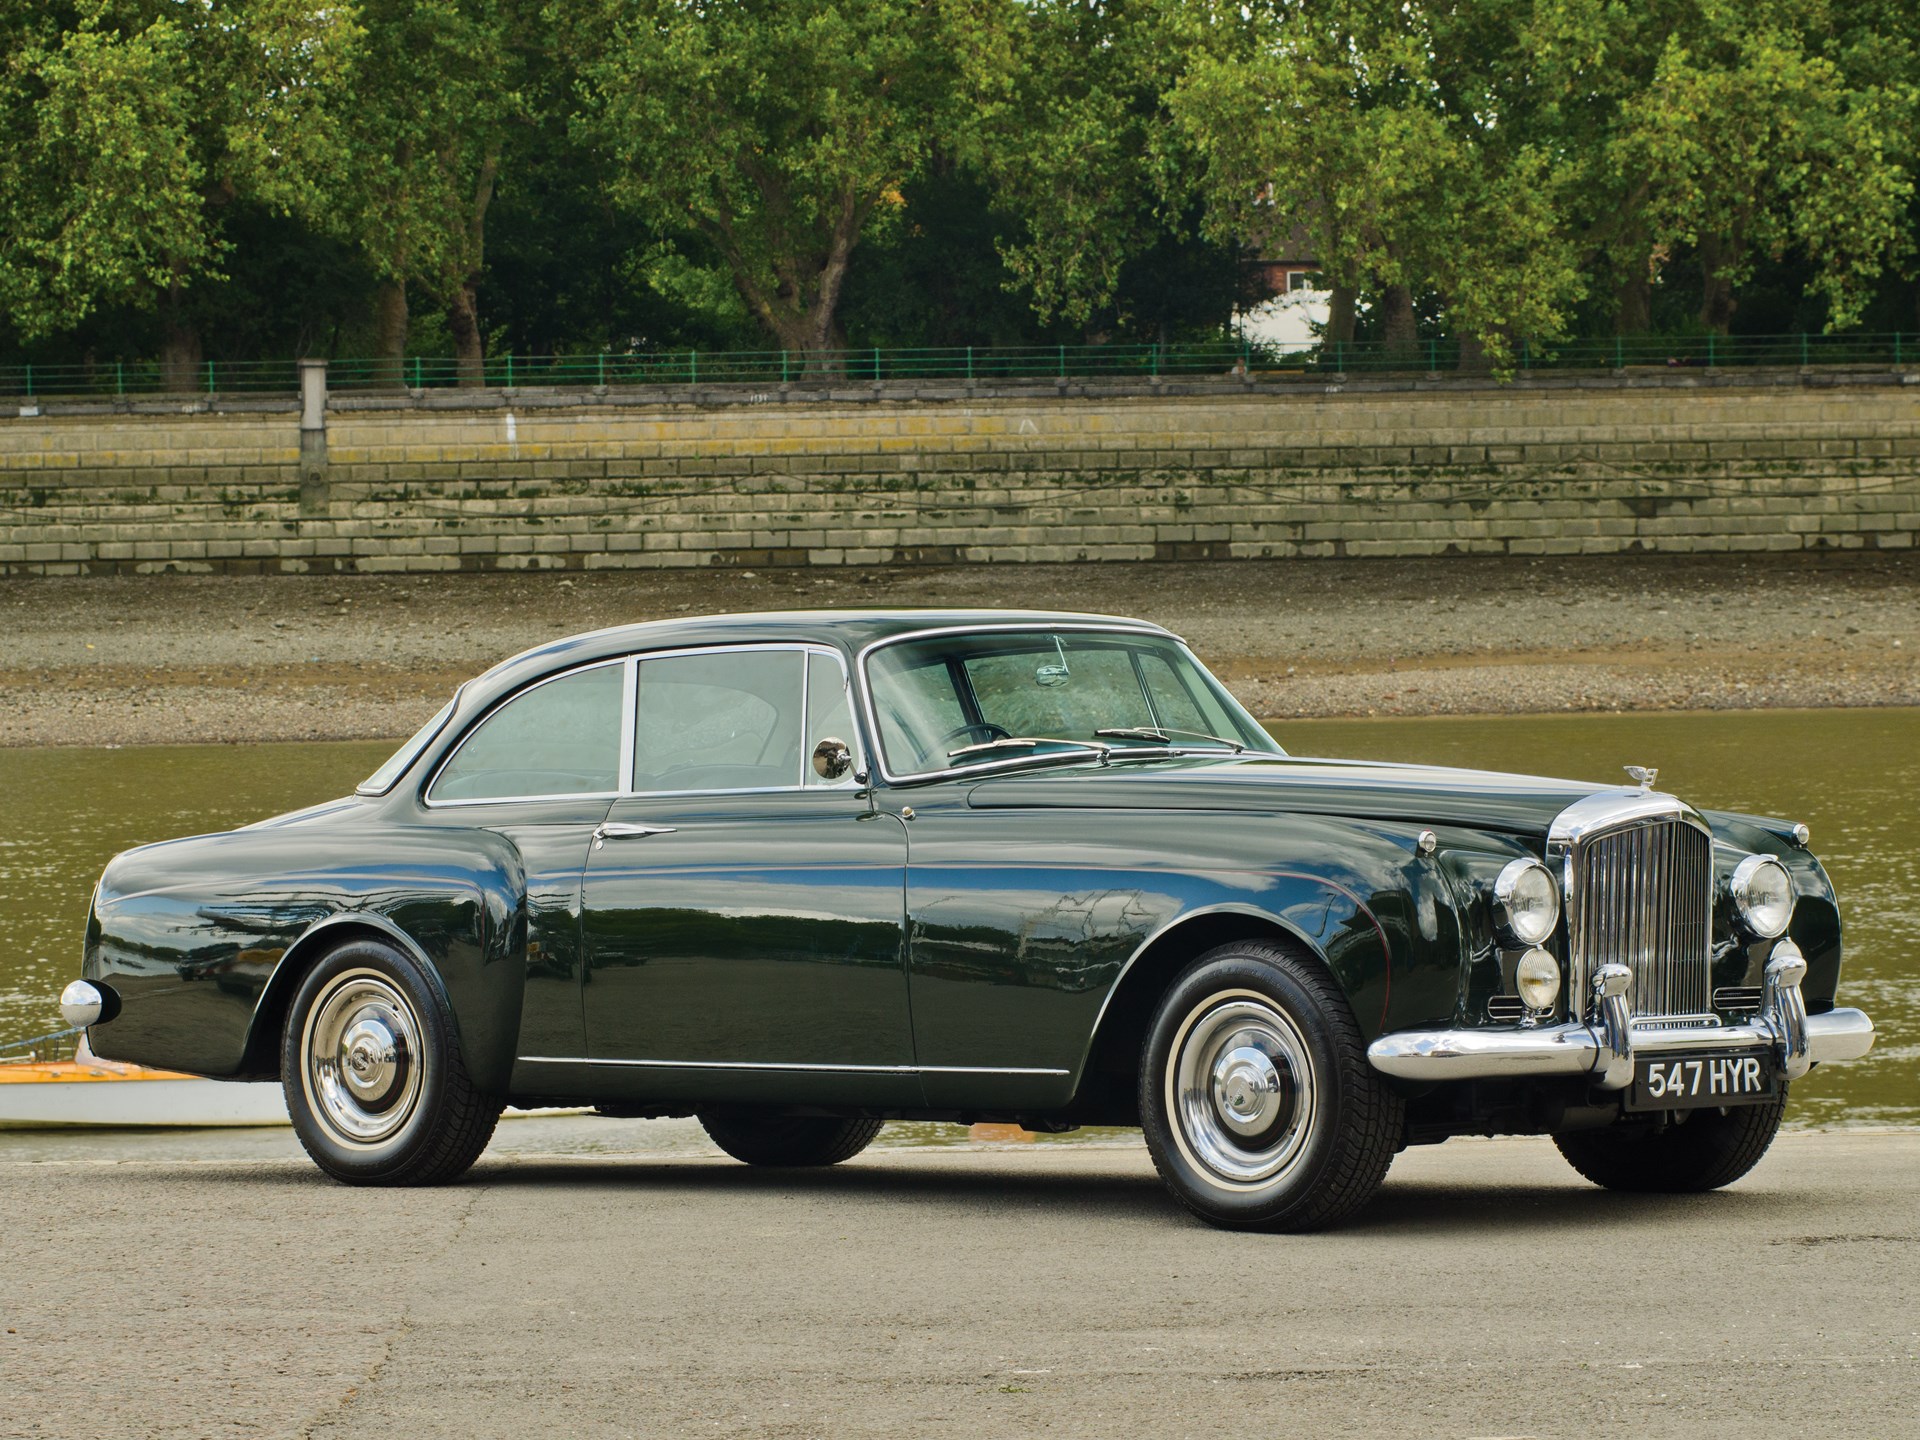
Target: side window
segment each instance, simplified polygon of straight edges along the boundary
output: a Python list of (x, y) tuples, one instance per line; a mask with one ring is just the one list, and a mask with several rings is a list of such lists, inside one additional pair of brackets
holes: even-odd
[(635, 790), (659, 792), (752, 789), (798, 785), (802, 774), (803, 652), (768, 650), (663, 657), (639, 662), (635, 722)]
[(520, 798), (537, 796), (603, 793), (617, 791), (622, 705), (622, 665), (604, 665), (539, 684), (506, 701), (471, 731), (433, 783), (429, 798), (440, 801)]
[(848, 677), (837, 660), (832, 656), (810, 652), (807, 656), (807, 719), (804, 738), (804, 748), (808, 761), (803, 770), (804, 781), (808, 786), (853, 785), (851, 773), (837, 781), (826, 780), (816, 773), (811, 762), (812, 749), (823, 739), (834, 738), (844, 741), (858, 755), (858, 742), (855, 730)]

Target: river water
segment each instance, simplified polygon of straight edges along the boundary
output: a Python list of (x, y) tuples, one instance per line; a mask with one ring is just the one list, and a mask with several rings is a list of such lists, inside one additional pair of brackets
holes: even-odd
[[(1794, 1087), (1790, 1124), (1920, 1124), (1920, 729), (1920, 710), (1829, 711), (1278, 722), (1274, 731), (1292, 753), (1430, 762), (1618, 782), (1625, 763), (1659, 766), (1659, 786), (1702, 805), (1806, 821), (1841, 895), (1847, 959), (1841, 999), (1874, 1015), (1880, 1040), (1866, 1062), (1824, 1068)], [(225, 828), (344, 793), (385, 757), (385, 742), (0, 751), (0, 1041), (58, 1028), (54, 996), (75, 973), (90, 888), (112, 853), (145, 841)]]

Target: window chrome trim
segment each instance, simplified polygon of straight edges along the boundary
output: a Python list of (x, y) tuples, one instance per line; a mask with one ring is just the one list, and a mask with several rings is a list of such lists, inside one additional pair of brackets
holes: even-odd
[[(859, 709), (845, 652), (827, 643), (812, 641), (769, 641), (681, 647), (600, 659), (543, 677), (502, 698), (474, 721), (450, 751), (438, 763), (420, 791), (421, 804), (432, 809), (543, 802), (557, 800), (606, 800), (611, 803), (634, 798), (666, 799), (708, 796), (741, 796), (803, 792), (852, 794), (859, 788), (851, 776), (862, 770), (867, 746), (859, 730)], [(635, 745), (637, 738), (637, 682), (639, 666), (648, 660), (749, 652), (794, 652), (802, 655), (802, 675), (800, 723), (805, 737), (808, 675), (807, 655), (818, 654), (832, 658), (839, 667), (855, 722), (853, 735), (847, 737), (856, 757), (853, 770), (843, 781), (832, 784), (806, 784), (808, 752), (803, 738), (801, 760), (801, 782), (793, 785), (669, 791), (635, 789)], [(442, 771), (490, 718), (514, 701), (541, 687), (588, 671), (617, 665), (624, 669), (620, 728), (621, 759), (616, 773), (617, 790), (437, 800), (430, 794)]]
[(516, 1063), (592, 1065), (634, 1068), (862, 1074), (909, 1076), (928, 1074), (950, 1074), (1064, 1077), (1071, 1073), (1065, 1069), (1048, 1068), (834, 1064), (798, 1062), (687, 1061), (596, 1057), (566, 1057), (523, 1055), (516, 1057)]
[[(616, 798), (683, 798), (687, 797), (780, 794), (808, 791), (822, 793), (850, 793), (857, 788), (850, 779), (830, 785), (805, 783), (810, 753), (805, 740), (807, 717), (806, 705), (808, 684), (805, 656), (819, 653), (835, 660), (849, 692), (850, 711), (854, 709), (850, 674), (845, 653), (830, 644), (814, 641), (770, 641), (687, 647), (638, 653), (631, 657), (637, 674), (638, 666), (652, 660), (735, 653), (794, 652), (803, 655), (800, 722), (802, 737), (799, 783), (788, 785), (686, 790), (635, 790), (631, 746), (624, 788)], [(865, 749), (863, 738), (857, 734), (850, 740), (855, 752), (854, 772), (860, 771)], [(631, 705), (637, 725), (637, 689), (633, 689)]]
[(622, 659), (623, 677), (622, 716), (620, 730), (620, 756), (616, 776), (620, 794), (629, 793), (633, 787), (635, 763), (634, 758), (637, 718), (637, 656), (629, 655)]
[[(1225, 687), (1200, 660), (1183, 638), (1162, 627), (1141, 621), (1071, 621), (1056, 624), (1039, 617), (1018, 622), (944, 626), (887, 637), (865, 645), (856, 656), (864, 718), (871, 736), (874, 767), (879, 778), (892, 785), (918, 785), (963, 775), (982, 776), (1032, 766), (1036, 757), (1026, 756), (1011, 760), (991, 760), (936, 770), (898, 774), (888, 768), (871, 680), (870, 657), (881, 649), (910, 642), (960, 635), (1051, 632), (1132, 635), (1169, 641), (1225, 692)], [(1088, 759), (1101, 758), (1089, 750)]]
[(409, 748), (411, 752), (390, 780), (380, 786), (372, 783), (392, 760), (391, 756), (369, 777), (354, 787), (354, 795), (366, 798), (378, 798), (392, 792), (454, 721), (457, 714), (461, 698), (471, 680), (461, 683), (441, 709), (396, 751), (396, 755)]
[[(541, 678), (502, 698), (473, 720), (454, 746), (439, 760), (419, 792), (422, 805), (432, 809), (535, 802), (562, 799), (581, 800), (618, 797), (619, 791), (569, 792), (455, 799), (433, 799), (431, 793), (444, 771), (490, 720), (516, 701), (545, 686), (595, 670), (626, 665), (631, 657), (614, 657), (591, 662)], [(633, 691), (630, 684), (623, 690), (621, 733), (626, 733), (632, 722)], [(617, 762), (615, 780), (618, 785), (622, 779)]]

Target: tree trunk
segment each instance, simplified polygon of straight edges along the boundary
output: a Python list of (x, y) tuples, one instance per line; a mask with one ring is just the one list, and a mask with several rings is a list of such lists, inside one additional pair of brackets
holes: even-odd
[(1700, 249), (1703, 295), (1699, 318), (1704, 327), (1718, 335), (1726, 335), (1738, 303), (1732, 282), (1723, 273), (1724, 246), (1717, 237), (1703, 237)]
[(458, 382), (462, 387), (479, 387), (485, 385), (484, 345), (478, 321), (476, 287), (470, 282), (455, 288), (448, 307), (448, 321), (456, 350)]
[(448, 309), (449, 326), (455, 343), (459, 384), (463, 387), (477, 387), (485, 385), (484, 343), (478, 318), (477, 287), (484, 262), (486, 216), (494, 191), (502, 150), (496, 141), (485, 155), (477, 175), (467, 225), (466, 272), (454, 290)]
[(374, 385), (394, 388), (405, 388), (404, 362), (408, 335), (409, 313), (404, 281), (388, 279), (380, 282), (376, 295), (376, 347)]
[(163, 307), (162, 325), (161, 376), (163, 390), (170, 392), (190, 392), (205, 388), (202, 341), (198, 329), (185, 314), (182, 284), (176, 280), (169, 288)]
[(1386, 286), (1381, 293), (1380, 302), (1385, 353), (1395, 359), (1403, 359), (1418, 352), (1418, 336), (1412, 296), (1408, 287), (1398, 284)]
[(202, 341), (197, 329), (169, 314), (164, 323), (161, 354), (162, 387), (165, 391), (186, 393), (206, 388)]
[(1336, 283), (1331, 290), (1329, 305), (1329, 314), (1323, 340), (1344, 345), (1352, 343), (1355, 327), (1357, 294), (1353, 287)]
[(1651, 277), (1647, 266), (1643, 264), (1631, 271), (1618, 289), (1615, 322), (1616, 335), (1624, 336), (1638, 336), (1648, 334), (1652, 328), (1651, 305)]

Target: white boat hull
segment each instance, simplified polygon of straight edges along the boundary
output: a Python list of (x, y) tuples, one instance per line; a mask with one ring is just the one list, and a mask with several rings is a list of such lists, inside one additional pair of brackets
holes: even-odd
[(48, 1081), (0, 1084), (0, 1129), (100, 1127), (133, 1127), (200, 1128), (287, 1125), (291, 1124), (280, 1085), (272, 1082), (223, 1082), (193, 1077), (78, 1081)]

